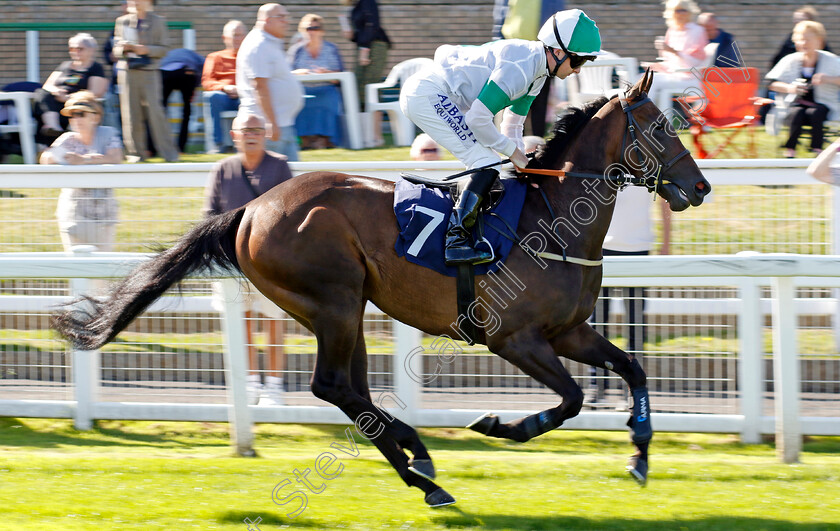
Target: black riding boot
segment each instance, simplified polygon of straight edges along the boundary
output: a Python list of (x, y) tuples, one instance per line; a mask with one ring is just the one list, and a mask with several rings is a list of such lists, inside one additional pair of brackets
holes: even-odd
[(479, 207), (486, 197), (499, 174), (496, 169), (487, 169), (474, 174), (462, 192), (458, 202), (451, 214), (446, 235), (445, 252), (445, 259), (446, 265), (474, 264), (475, 265), (487, 262), (492, 259), (492, 254), (484, 244), (484, 249), (475, 249), (471, 240), (470, 228), (475, 224)]

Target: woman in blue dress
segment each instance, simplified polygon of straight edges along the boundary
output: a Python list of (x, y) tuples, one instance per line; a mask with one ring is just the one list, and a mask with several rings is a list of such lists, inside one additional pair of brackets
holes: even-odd
[[(332, 82), (310, 82), (304, 83), (306, 94), (305, 106), (296, 118), (296, 128), (301, 141), (301, 149), (318, 149), (334, 147), (342, 143), (342, 125), (343, 103), (337, 80)], [(294, 74), (326, 73), (343, 71), (343, 64), (337, 45), (324, 40), (323, 18), (315, 14), (308, 14), (302, 17), (298, 29), (303, 39), (288, 49), (288, 59)]]

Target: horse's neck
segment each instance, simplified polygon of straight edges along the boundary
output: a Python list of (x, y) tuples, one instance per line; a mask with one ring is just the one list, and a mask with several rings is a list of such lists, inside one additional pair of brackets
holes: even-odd
[[(571, 238), (566, 252), (578, 254), (584, 258), (596, 258), (601, 256), (601, 248), (612, 218), (615, 204), (616, 192), (615, 186), (603, 179), (591, 178), (565, 177), (562, 182), (558, 180), (548, 181), (548, 195), (556, 216), (567, 221), (554, 224), (555, 226), (569, 224), (565, 229)], [(598, 123), (590, 123), (583, 129), (565, 157), (564, 170), (603, 175), (606, 169), (615, 161), (617, 152), (616, 139), (604, 133), (620, 126), (615, 120), (615, 116), (603, 117)]]
[(582, 258), (596, 259), (601, 256), (602, 245), (611, 221), (615, 204), (615, 191), (606, 181), (593, 178), (588, 179), (571, 177), (566, 177), (563, 182), (555, 181), (556, 186), (550, 186), (553, 190), (546, 190), (556, 218), (552, 225), (565, 233), (569, 238), (560, 237), (569, 245), (566, 249), (568, 254)]

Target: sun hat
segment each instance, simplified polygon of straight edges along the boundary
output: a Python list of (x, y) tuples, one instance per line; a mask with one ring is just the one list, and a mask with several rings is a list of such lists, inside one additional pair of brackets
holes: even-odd
[(97, 102), (94, 94), (89, 91), (80, 91), (70, 95), (64, 107), (61, 109), (60, 114), (66, 117), (69, 117), (73, 111), (83, 111), (95, 113), (102, 116), (103, 112), (101, 105)]
[(538, 39), (551, 48), (562, 49), (564, 45), (569, 52), (579, 55), (589, 55), (596, 56), (604, 53), (601, 49), (601, 39), (599, 30), (595, 22), (591, 19), (580, 9), (571, 9), (557, 12), (544, 23), (538, 34)]

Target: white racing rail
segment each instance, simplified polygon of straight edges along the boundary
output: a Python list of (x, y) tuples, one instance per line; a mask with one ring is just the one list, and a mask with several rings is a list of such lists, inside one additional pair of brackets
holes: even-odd
[[(776, 433), (779, 456), (788, 463), (798, 459), (803, 434), (840, 435), (840, 423), (836, 417), (800, 417), (800, 382), (794, 299), (794, 284), (840, 288), (840, 256), (779, 255), (606, 257), (604, 271), (607, 284), (650, 285), (650, 281), (677, 280), (681, 286), (705, 285), (712, 276), (722, 284), (739, 286), (738, 330), (739, 352), (738, 368), (740, 415), (656, 413), (655, 428), (664, 431), (740, 433), (744, 442), (759, 442), (761, 434)], [(99, 368), (98, 352), (73, 352), (72, 365), (76, 401), (0, 400), (0, 416), (73, 417), (80, 430), (90, 428), (94, 419), (143, 419), (213, 421), (231, 421), (234, 444), (239, 452), (247, 452), (252, 444), (252, 422), (347, 423), (347, 419), (337, 408), (310, 406), (248, 406), (246, 395), (247, 353), (245, 349), (244, 310), (237, 298), (239, 280), (228, 277), (223, 280), (225, 304), (223, 322), (226, 380), (230, 389), (228, 405), (96, 402)], [(56, 253), (0, 254), (0, 278), (70, 278), (75, 292), (86, 292), (88, 278), (120, 277), (145, 258), (145, 254), (97, 253), (85, 256)], [(422, 385), (410, 377), (407, 368), (421, 375), (421, 369), (414, 365), (420, 357), (409, 355), (421, 345), (421, 332), (397, 322), (394, 368), (394, 393), (405, 407), (391, 412), (415, 426), (463, 426), (481, 414), (482, 410), (446, 409), (420, 409)], [(775, 415), (762, 415), (762, 338), (763, 318), (760, 306), (760, 286), (772, 286), (773, 349)], [(623, 430), (627, 413), (585, 412), (565, 423), (567, 428)], [(533, 412), (528, 411), (506, 410), (498, 412), (504, 422)], [(203, 278), (223, 278), (206, 274)]]

